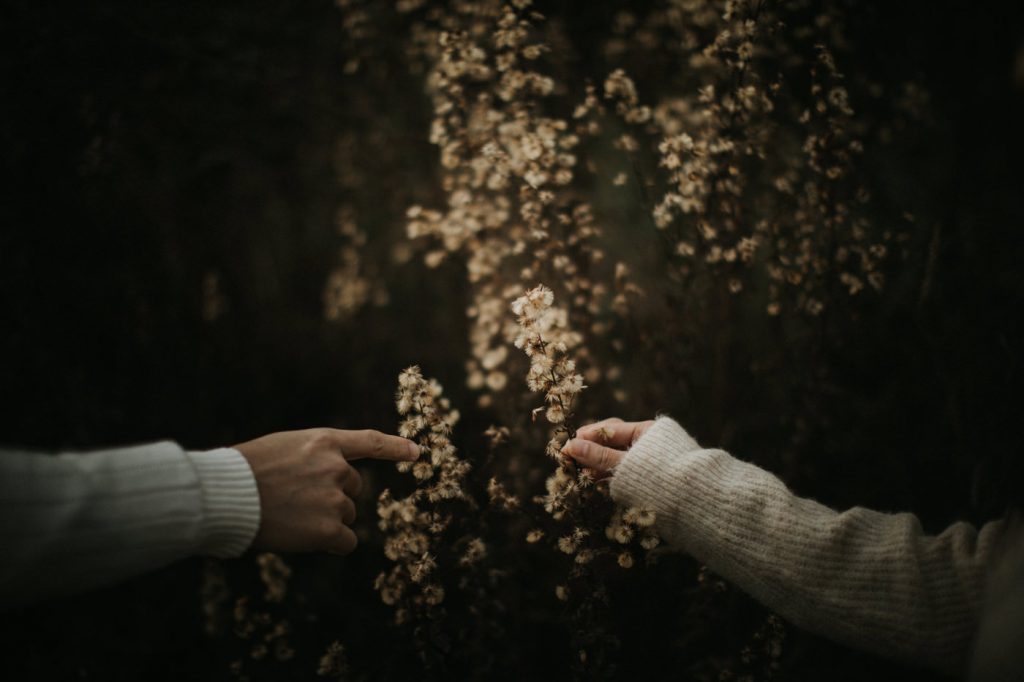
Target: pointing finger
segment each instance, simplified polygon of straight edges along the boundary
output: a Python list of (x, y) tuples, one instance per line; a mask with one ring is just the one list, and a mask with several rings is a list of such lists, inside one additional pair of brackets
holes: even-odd
[(407, 439), (373, 430), (348, 431), (344, 430), (332, 430), (344, 455), (349, 460), (367, 458), (394, 461), (413, 461), (419, 458), (420, 452), (419, 446)]

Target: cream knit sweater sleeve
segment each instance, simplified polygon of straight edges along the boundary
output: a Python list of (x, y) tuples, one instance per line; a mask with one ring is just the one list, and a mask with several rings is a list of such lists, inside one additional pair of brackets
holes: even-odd
[(978, 619), (986, 567), (1002, 529), (1003, 521), (990, 522), (979, 531), (965, 523), (956, 523), (938, 535), (926, 535), (912, 514), (884, 514), (857, 507), (840, 513), (814, 501), (794, 496), (778, 478), (719, 449), (702, 449), (675, 421), (662, 417), (635, 443), (618, 467), (611, 482), (612, 497), (622, 504), (646, 506), (656, 512), (656, 527), (669, 544), (688, 553), (796, 625), (850, 646), (958, 676), (965, 672)]
[(171, 441), (84, 454), (47, 455), (18, 451), (0, 451), (0, 607), (11, 607), (107, 585), (195, 554), (228, 557), (240, 555), (250, 544), (259, 526), (260, 508), (256, 483), (247, 461), (235, 450), (226, 448), (204, 452), (187, 452)]

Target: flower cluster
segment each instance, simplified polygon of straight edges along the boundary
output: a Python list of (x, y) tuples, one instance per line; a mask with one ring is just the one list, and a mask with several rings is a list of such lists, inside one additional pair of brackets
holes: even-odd
[(365, 270), (361, 252), (366, 243), (366, 233), (359, 228), (355, 218), (354, 208), (349, 204), (339, 210), (338, 231), (344, 242), (339, 252), (338, 263), (329, 273), (323, 293), (324, 311), (325, 318), (332, 321), (345, 320), (351, 317), (370, 301), (381, 302), (386, 301), (386, 290), (383, 289), (379, 279), (371, 277)]
[(617, 508), (605, 530), (605, 535), (608, 540), (623, 546), (617, 557), (618, 564), (623, 568), (631, 568), (634, 564), (634, 554), (628, 546), (632, 543), (637, 544), (642, 551), (654, 550), (662, 542), (653, 527), (656, 519), (654, 512), (643, 507), (629, 507), (627, 508)]
[(292, 573), (291, 568), (283, 561), (279, 555), (272, 553), (262, 553), (257, 558), (257, 564), (259, 568), (260, 577), (266, 589), (264, 598), (267, 602), (278, 603), (283, 601), (287, 593), (288, 584)]
[(291, 569), (278, 555), (271, 553), (261, 553), (255, 558), (260, 580), (264, 588), (262, 600), (245, 596), (236, 599), (232, 613), (234, 633), (247, 649), (245, 657), (237, 659), (231, 663), (231, 670), (235, 679), (248, 680), (247, 668), (250, 662), (261, 662), (270, 659), (282, 662), (290, 661), (296, 654), (291, 642), (292, 629), (289, 619), (279, 616), (280, 606), (287, 596), (288, 586), (292, 573)]
[[(443, 508), (442, 503), (468, 500), (462, 484), (471, 464), (458, 458), (450, 439), (452, 429), (459, 419), (459, 412), (452, 409), (438, 381), (424, 378), (419, 368), (414, 366), (403, 371), (399, 376), (396, 406), (403, 418), (398, 431), (404, 437), (416, 440), (423, 450), (419, 461), (398, 463), (399, 471), (414, 474), (416, 489), (406, 497), (397, 499), (386, 489), (380, 496), (378, 502), (379, 529), (386, 534), (384, 549), (387, 558), (396, 564), (391, 570), (380, 574), (374, 584), (384, 603), (396, 607), (396, 623), (404, 623), (441, 604), (446, 591), (437, 574), (437, 554), (444, 549), (442, 536), (453, 522), (452, 513)], [(479, 539), (471, 542), (463, 558), (465, 564), (471, 564), (484, 555), (487, 550)]]
[(580, 477), (572, 475), (567, 469), (565, 458), (561, 451), (572, 432), (571, 422), (575, 400), (585, 387), (583, 377), (577, 372), (576, 363), (568, 354), (568, 343), (557, 338), (572, 335), (566, 329), (564, 311), (555, 306), (553, 292), (543, 285), (539, 285), (513, 301), (511, 308), (516, 317), (518, 331), (514, 344), (526, 354), (530, 364), (526, 379), (529, 390), (543, 394), (546, 406), (535, 408), (532, 413), (533, 420), (541, 413), (555, 428), (545, 449), (547, 455), (562, 464), (548, 478), (546, 483), (547, 495), (541, 499), (547, 512), (557, 520), (563, 519), (570, 497), (589, 480), (582, 473)]
[(323, 677), (327, 677), (339, 680), (343, 680), (347, 678), (349, 674), (349, 668), (346, 651), (343, 645), (338, 641), (333, 641), (322, 656), (319, 662), (317, 670), (317, 675)]
[[(454, 253), (464, 257), (472, 297), (467, 313), (472, 356), (467, 360), (467, 384), (481, 394), (480, 405), (502, 407), (493, 399), (508, 387), (510, 347), (518, 331), (506, 316), (508, 306), (527, 280), (539, 278), (558, 283), (567, 303), (563, 314), (576, 318), (581, 327), (602, 324), (597, 318), (607, 313), (611, 288), (592, 276), (605, 257), (595, 243), (599, 231), (590, 205), (573, 185), (579, 173), (581, 137), (587, 133), (571, 119), (545, 115), (545, 101), (554, 95), (556, 82), (541, 69), (550, 49), (539, 37), (533, 22), (543, 19), (525, 0), (507, 3), (489, 0), (478, 3), (454, 3), (439, 19), (433, 31), (424, 31), (422, 50), (430, 67), (427, 83), (435, 114), (429, 140), (438, 146), (447, 206), (442, 210), (413, 205), (408, 211), (407, 235), (416, 242), (430, 245), (424, 256), (427, 266), (435, 266)], [(579, 336), (563, 339), (568, 349), (581, 345)], [(578, 347), (578, 358), (583, 361), (591, 351)], [(592, 365), (595, 380), (607, 368)]]
[(571, 344), (576, 345), (577, 336), (567, 330), (566, 314), (564, 310), (553, 306), (553, 292), (543, 285), (539, 285), (514, 301), (511, 306), (520, 329), (513, 344), (525, 353), (531, 363), (527, 376), (527, 384), (530, 390), (544, 394), (547, 409), (539, 408), (533, 413), (543, 411), (549, 422), (556, 425), (563, 424), (572, 414), (571, 410), (576, 397), (584, 388), (583, 377), (577, 372), (576, 363), (566, 355)]
[[(377, 576), (376, 585), (384, 602), (395, 608), (395, 624), (410, 626), (418, 655), (426, 668), (444, 668), (453, 639), (466, 646), (486, 647), (503, 638), (501, 600), (494, 595), (497, 573), (492, 567), (488, 518), (496, 513), (520, 511), (520, 501), (493, 476), (484, 486), (482, 476), (469, 480), (470, 463), (458, 457), (450, 438), (458, 418), (437, 381), (425, 379), (417, 366), (401, 372), (395, 406), (403, 418), (399, 428), (401, 435), (417, 440), (423, 450), (419, 462), (400, 464), (398, 470), (413, 474), (416, 487), (408, 496), (398, 498), (385, 489), (378, 501), (379, 528), (385, 533), (384, 553), (396, 565)], [(471, 631), (447, 624), (446, 597), (457, 590), (460, 600), (474, 602)], [(501, 442), (509, 430), (492, 426), (492, 443)]]
[[(413, 367), (401, 372), (396, 400), (400, 434), (420, 443), (420, 460), (404, 464), (376, 504), (386, 567), (374, 585), (423, 658), (487, 660), (516, 612), (502, 601), (504, 579), (539, 565), (557, 567), (542, 593), (554, 595), (558, 615), (569, 620), (581, 677), (594, 680), (614, 637), (609, 580), (653, 575), (660, 542), (650, 509), (615, 507), (606, 485), (561, 452), (581, 420), (620, 414), (615, 405), (628, 405), (631, 417), (694, 404), (693, 393), (710, 388), (696, 416), (710, 433), (727, 433), (724, 412), (738, 386), (731, 373), (767, 371), (784, 360), (757, 354), (748, 365), (731, 327), (750, 309), (755, 330), (807, 329), (808, 340), (836, 316), (809, 319), (856, 295), (884, 290), (886, 266), (901, 244), (901, 225), (869, 215), (870, 194), (859, 182), (858, 163), (871, 131), (859, 119), (866, 88), (844, 73), (842, 22), (828, 0), (818, 6), (746, 0), (679, 0), (619, 8), (608, 18), (610, 39), (585, 46), (600, 58), (577, 59), (576, 30), (563, 21), (546, 21), (529, 0), (454, 0), (450, 2), (336, 0), (343, 13), (345, 78), (362, 78), (347, 116), (370, 123), (349, 127), (338, 139), (341, 253), (322, 294), (326, 318), (341, 321), (388, 295), (377, 279), (388, 267), (407, 275), (422, 259), (428, 289), (464, 276), (457, 317), (465, 316), (469, 354), (458, 358), (476, 403), (470, 424), (494, 424), (480, 435), (491, 449), (471, 465), (452, 443), (458, 416), (438, 384)], [(424, 128), (396, 146), (394, 130), (408, 124), (364, 94), (378, 88), (378, 103), (393, 101), (390, 77), (425, 90)], [(390, 154), (429, 182), (397, 182), (394, 207), (367, 206), (373, 165)], [(238, 627), (263, 658), (288, 629), (248, 603), (240, 602)], [(271, 555), (258, 559), (267, 603), (284, 600), (289, 568)], [(752, 645), (752, 659), (777, 659), (782, 637), (769, 626)], [(911, 87), (891, 98), (908, 116), (927, 107), (926, 93)], [(344, 649), (335, 641), (321, 660), (321, 675), (343, 677)], [(696, 583), (709, 598), (722, 599), (726, 584), (701, 570)], [(223, 307), (215, 276), (206, 285), (211, 320)], [(208, 598), (210, 618), (225, 598), (212, 575)], [(609, 64), (606, 72), (578, 74), (584, 63)], [(767, 324), (762, 312), (787, 315), (786, 324)], [(644, 358), (625, 370), (627, 354)], [(653, 294), (643, 295), (633, 273)]]
[[(605, 79), (604, 95), (615, 104), (616, 114), (636, 132), (621, 137), (618, 147), (634, 155), (646, 148), (637, 136), (649, 136), (656, 141), (657, 161), (666, 189), (659, 202), (650, 208), (654, 226), (671, 234), (671, 253), (685, 279), (709, 271), (733, 295), (747, 288), (754, 274), (767, 276), (767, 313), (776, 315), (786, 306), (815, 316), (823, 310), (835, 280), (853, 296), (868, 287), (878, 292), (884, 284), (882, 268), (899, 231), (889, 228), (875, 229), (863, 207), (871, 195), (852, 178), (856, 158), (863, 150), (846, 81), (825, 41), (842, 23), (826, 10), (809, 24), (782, 31), (782, 9), (758, 0), (677, 2), (671, 11), (649, 14), (641, 36), (667, 30), (676, 36), (677, 60), (691, 67), (679, 74), (677, 92), (649, 107), (640, 104), (639, 88), (621, 68)], [(609, 43), (609, 51), (621, 53), (629, 42), (619, 38)]]
[[(249, 598), (243, 597), (236, 600), (233, 614), (235, 635), (249, 644), (248, 657), (253, 661), (262, 661), (271, 656), (278, 661), (288, 661), (296, 655), (289, 638), (291, 630), (288, 620), (276, 620), (267, 612), (256, 609)], [(242, 677), (246, 661), (239, 659), (231, 664), (236, 677)]]
[(434, 503), (463, 497), (462, 481), (470, 467), (469, 463), (456, 457), (456, 451), (450, 440), (451, 431), (460, 418), (459, 412), (451, 408), (450, 402), (443, 395), (443, 388), (437, 381), (424, 379), (418, 367), (414, 366), (403, 371), (399, 377), (399, 386), (396, 402), (398, 413), (404, 417), (399, 426), (399, 433), (402, 437), (417, 440), (426, 456), (413, 463), (404, 462), (397, 465), (401, 472), (411, 471), (421, 485), (415, 495)]

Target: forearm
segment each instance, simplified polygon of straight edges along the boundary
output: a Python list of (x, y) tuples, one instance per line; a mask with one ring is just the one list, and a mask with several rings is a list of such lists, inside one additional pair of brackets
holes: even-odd
[(0, 563), (0, 605), (8, 607), (110, 584), (194, 554), (237, 556), (249, 545), (259, 525), (259, 499), (251, 470), (238, 451), (228, 449), (189, 453), (170, 441), (141, 446), (84, 454), (43, 455), (23, 452), (0, 452), (0, 540), (6, 549)]
[(908, 514), (883, 514), (860, 508), (838, 513), (814, 501), (795, 497), (780, 480), (757, 467), (737, 460), (721, 450), (702, 450), (674, 421), (661, 419), (643, 436), (621, 463), (612, 482), (612, 495), (622, 503), (647, 505), (657, 513), (659, 530), (670, 544), (689, 553), (797, 625), (852, 646), (956, 674), (962, 674), (977, 621), (986, 563), (1002, 527), (998, 522), (986, 525), (979, 534), (967, 524), (956, 524), (937, 537), (924, 534), (916, 518)]

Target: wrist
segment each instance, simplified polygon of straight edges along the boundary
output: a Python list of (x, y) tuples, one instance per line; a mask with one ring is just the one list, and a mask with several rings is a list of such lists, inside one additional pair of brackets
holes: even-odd
[(237, 557), (250, 547), (259, 527), (261, 511), (259, 494), (253, 472), (247, 460), (240, 451), (234, 448), (222, 448), (210, 451), (187, 453), (199, 479), (202, 509), (202, 519), (196, 553), (222, 558)]
[(661, 416), (651, 425), (631, 447), (616, 469), (610, 489), (613, 499), (622, 504), (651, 506), (655, 502), (653, 498), (667, 472), (678, 458), (700, 449), (699, 444), (679, 424), (669, 417)]

